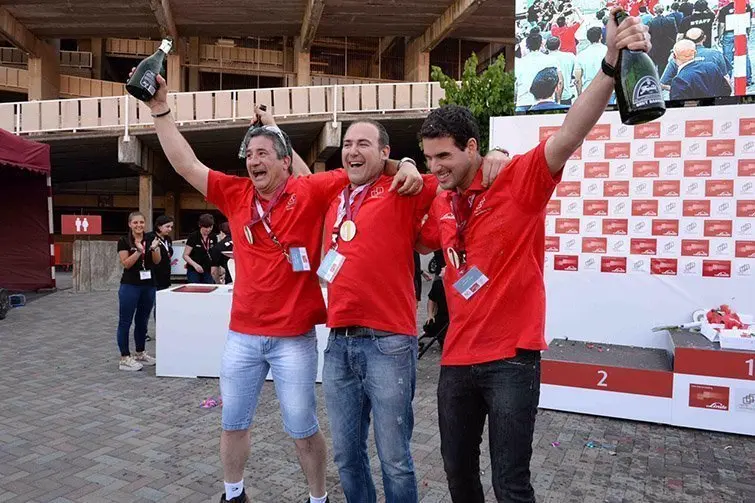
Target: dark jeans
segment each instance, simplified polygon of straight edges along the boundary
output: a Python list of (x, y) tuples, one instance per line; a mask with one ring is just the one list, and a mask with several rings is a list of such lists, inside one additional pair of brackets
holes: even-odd
[(215, 283), (210, 272), (206, 271), (201, 274), (192, 269), (187, 269), (187, 283), (211, 284)]
[(540, 388), (540, 352), (519, 350), (517, 356), (509, 359), (468, 366), (441, 366), (438, 390), (438, 408), (442, 456), (453, 503), (485, 503), (479, 468), (480, 447), (486, 416), (489, 422), (489, 445), (492, 467), (492, 480), (497, 502), (535, 502), (534, 491), (530, 482), (530, 464), (534, 427)]
[(121, 284), (119, 291), (119, 319), (117, 333), (117, 341), (121, 356), (129, 356), (129, 332), (133, 321), (135, 326), (134, 335), (136, 352), (144, 352), (149, 316), (155, 302), (155, 287), (150, 285), (137, 285)]

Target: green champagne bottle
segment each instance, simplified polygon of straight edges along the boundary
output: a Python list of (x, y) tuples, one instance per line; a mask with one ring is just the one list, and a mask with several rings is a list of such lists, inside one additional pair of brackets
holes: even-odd
[(139, 63), (126, 85), (127, 92), (139, 100), (146, 102), (153, 98), (159, 87), (156, 78), (159, 73), (165, 78), (165, 62), (174, 42), (168, 38), (163, 40), (157, 51), (153, 54)]
[[(651, 58), (643, 51), (635, 51), (625, 48), (620, 51), (616, 67), (615, 85), (616, 97), (622, 123), (629, 125), (634, 125), (649, 122), (663, 116), (665, 112), (665, 103), (656, 67)], [(617, 25), (629, 16), (625, 11), (620, 11), (615, 14)]]

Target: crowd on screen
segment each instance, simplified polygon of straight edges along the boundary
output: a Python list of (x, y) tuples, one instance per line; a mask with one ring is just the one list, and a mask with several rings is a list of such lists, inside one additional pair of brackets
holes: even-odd
[[(606, 7), (590, 13), (584, 13), (569, 1), (533, 0), (517, 24), (517, 42), (515, 67), (517, 112), (521, 112), (567, 108), (584, 90), (597, 73), (605, 53), (605, 25), (608, 19)], [(657, 69), (667, 100), (695, 99), (733, 95), (734, 86), (734, 0), (721, 0), (714, 8), (705, 0), (662, 3), (657, 0), (617, 0), (616, 4), (621, 6), (648, 26), (653, 46), (649, 54)], [(746, 61), (747, 86), (753, 85), (749, 46), (750, 22), (746, 30), (748, 43)], [(751, 17), (750, 0), (745, 0), (747, 16)]]

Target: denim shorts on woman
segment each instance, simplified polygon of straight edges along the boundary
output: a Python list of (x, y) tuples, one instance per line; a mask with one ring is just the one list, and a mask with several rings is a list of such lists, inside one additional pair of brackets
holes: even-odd
[(304, 335), (289, 337), (273, 337), (241, 334), (233, 331), (228, 333), (220, 370), (220, 385), (223, 403), (222, 412), (222, 428), (229, 431), (246, 430), (251, 426), (263, 384), (270, 369), (280, 405), (284, 429), (293, 439), (308, 438), (318, 431), (319, 427), (316, 411), (315, 384), (318, 360), (316, 333), (313, 329)]

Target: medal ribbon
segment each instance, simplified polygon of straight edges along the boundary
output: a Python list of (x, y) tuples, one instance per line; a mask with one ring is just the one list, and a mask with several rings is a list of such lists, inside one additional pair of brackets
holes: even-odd
[[(347, 185), (339, 196), (339, 206), (337, 211), (337, 215), (332, 234), (332, 240), (331, 247), (336, 249), (341, 226), (343, 222), (348, 220), (353, 221), (356, 217), (365, 199), (369, 189), (375, 182), (362, 185), (351, 191), (351, 185)], [(354, 205), (356, 200), (356, 206), (352, 209), (352, 205)], [(348, 204), (345, 203), (348, 199)]]
[(251, 236), (251, 227), (261, 221), (271, 241), (278, 247), (290, 263), (290, 257), (287, 250), (280, 242), (271, 228), (270, 215), (272, 211), (283, 195), (288, 184), (288, 179), (281, 187), (277, 189), (270, 200), (266, 212), (262, 207), (257, 190), (255, 189), (253, 198), (252, 213), (252, 220), (246, 225)]
[(454, 217), (456, 225), (456, 232), (454, 248), (458, 255), (459, 259), (460, 270), (464, 270), (466, 263), (466, 251), (464, 237), (464, 233), (472, 217), (472, 209), (476, 198), (476, 194), (465, 196), (460, 195), (458, 192), (454, 192), (451, 197), (451, 207)]

